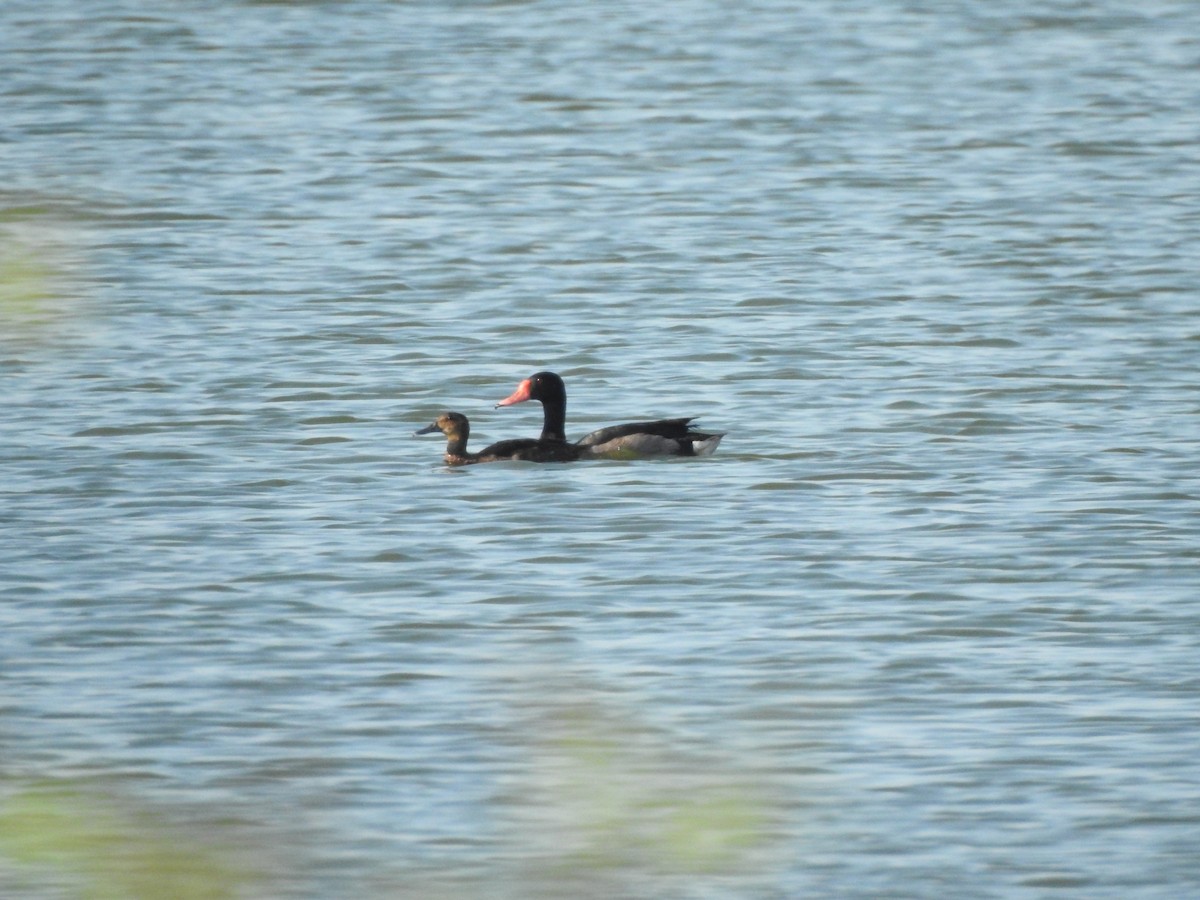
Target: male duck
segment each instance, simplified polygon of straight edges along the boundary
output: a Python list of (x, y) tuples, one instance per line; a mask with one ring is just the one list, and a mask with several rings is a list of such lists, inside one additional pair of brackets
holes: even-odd
[[(692, 431), (689, 425), (693, 417), (687, 417), (621, 424), (593, 431), (569, 446), (580, 448), (584, 455), (603, 456), (710, 455), (715, 451), (725, 433), (704, 433)], [(540, 440), (565, 443), (566, 388), (561, 377), (553, 372), (539, 372), (520, 382), (513, 394), (498, 403), (496, 407), (513, 405), (530, 400), (539, 400), (543, 405), (544, 419)]]

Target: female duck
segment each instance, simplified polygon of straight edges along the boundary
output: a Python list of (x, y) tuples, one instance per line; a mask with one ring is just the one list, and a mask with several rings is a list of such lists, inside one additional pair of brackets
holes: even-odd
[(440, 431), (447, 437), (447, 445), (444, 460), (446, 464), (454, 466), (498, 461), (565, 462), (578, 460), (585, 453), (580, 448), (563, 442), (538, 439), (513, 439), (496, 442), (476, 453), (468, 452), (469, 422), (466, 416), (456, 412), (444, 412), (433, 423), (413, 433), (419, 435)]
[[(580, 449), (584, 455), (599, 456), (710, 455), (715, 451), (724, 433), (704, 433), (692, 431), (689, 425), (691, 417), (629, 423), (603, 428), (585, 435), (572, 446)], [(565, 443), (566, 390), (562, 378), (553, 372), (542, 371), (522, 381), (512, 395), (499, 402), (497, 406), (508, 406), (536, 399), (542, 403), (544, 415), (543, 427), (540, 440)]]

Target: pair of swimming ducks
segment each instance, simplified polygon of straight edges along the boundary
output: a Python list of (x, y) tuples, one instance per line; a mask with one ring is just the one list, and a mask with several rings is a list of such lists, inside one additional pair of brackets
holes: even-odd
[(458, 412), (445, 412), (432, 424), (414, 433), (420, 435), (441, 431), (447, 438), (445, 461), (450, 466), (510, 460), (537, 462), (567, 462), (596, 457), (615, 458), (670, 455), (691, 456), (708, 455), (714, 452), (724, 433), (701, 433), (690, 429), (691, 417), (630, 423), (599, 429), (572, 443), (567, 442), (565, 435), (566, 390), (561, 377), (552, 372), (539, 372), (522, 381), (511, 395), (498, 403), (497, 407), (513, 405), (531, 400), (541, 401), (544, 419), (541, 437), (499, 441), (476, 453), (468, 452), (469, 423), (467, 417)]

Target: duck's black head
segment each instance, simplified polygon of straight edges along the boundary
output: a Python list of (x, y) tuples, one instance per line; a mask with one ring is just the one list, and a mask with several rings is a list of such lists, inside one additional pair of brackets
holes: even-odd
[(511, 395), (498, 403), (497, 406), (508, 406), (531, 400), (536, 400), (544, 403), (560, 403), (565, 404), (566, 398), (565, 386), (560, 376), (555, 373), (547, 371), (537, 373), (522, 381)]

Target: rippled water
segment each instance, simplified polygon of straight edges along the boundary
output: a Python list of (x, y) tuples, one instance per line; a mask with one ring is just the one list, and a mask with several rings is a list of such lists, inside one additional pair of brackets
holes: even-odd
[[(90, 821), (95, 802), (131, 810), (133, 844), (161, 829), (233, 870), (211, 878), (239, 896), (1164, 897), (1200, 894), (1200, 560), (1198, 214), (1200, 12), (1193, 3), (747, 3), (360, 2), (169, 4), (8, 0), (0, 9), (0, 207), (0, 358), (6, 411), (0, 442), (0, 825), (1, 892), (42, 898), (117, 876), (21, 849), (22, 833), (66, 843), (70, 828), (21, 818), (22, 802)], [(440, 439), (409, 437), (443, 408), (469, 414), (476, 444), (538, 432), (537, 407), (491, 408), (540, 368), (562, 372), (570, 388), (569, 433), (648, 415), (690, 415), (729, 434), (713, 459), (443, 468)], [(48, 780), (68, 799), (30, 801)]]

